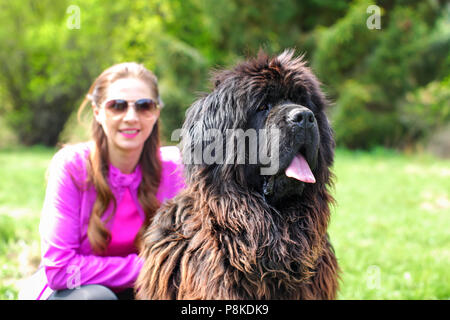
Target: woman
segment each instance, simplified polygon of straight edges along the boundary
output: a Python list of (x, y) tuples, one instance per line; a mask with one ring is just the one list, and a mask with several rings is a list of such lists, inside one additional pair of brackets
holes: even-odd
[(90, 101), (93, 112), (92, 132), (93, 141), (63, 148), (55, 155), (50, 164), (48, 182), (40, 225), (42, 266), (27, 285), (35, 288), (36, 299), (101, 299), (132, 298), (132, 288), (142, 265), (138, 255), (140, 238), (161, 203), (177, 194), (184, 186), (179, 150), (175, 147), (160, 147), (158, 120), (162, 103), (158, 93), (156, 77), (141, 65), (134, 63), (122, 63), (108, 68), (95, 80), (79, 110), (79, 115)]

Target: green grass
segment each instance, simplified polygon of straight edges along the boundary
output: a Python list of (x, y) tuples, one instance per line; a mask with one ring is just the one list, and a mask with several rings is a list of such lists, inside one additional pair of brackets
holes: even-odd
[(39, 244), (39, 234), (38, 230), (40, 213), (45, 193), (45, 175), (49, 162), (56, 149), (39, 147), (31, 148), (10, 148), (0, 150), (0, 248), (0, 299), (13, 299), (17, 298), (19, 280), (32, 273), (38, 265), (40, 259)]
[(330, 233), (342, 270), (342, 280), (339, 298), (344, 299), (450, 299), (450, 283), (449, 279), (450, 259), (450, 162), (435, 159), (428, 156), (408, 156), (379, 150), (371, 153), (338, 151), (335, 164), (337, 205), (333, 213), (330, 229)]
[[(450, 232), (450, 162), (436, 159), (425, 155), (405, 155), (379, 149), (372, 152), (353, 152), (337, 150), (334, 170), (336, 177), (335, 195), (337, 204), (333, 211), (330, 229), (330, 234), (342, 271), (339, 299), (450, 299)], [(0, 299), (16, 299), (19, 280), (33, 271), (39, 261), (39, 235), (38, 230), (39, 218), (45, 191), (45, 171), (55, 150), (39, 147), (0, 150), (0, 175), (2, 179), (0, 186)]]

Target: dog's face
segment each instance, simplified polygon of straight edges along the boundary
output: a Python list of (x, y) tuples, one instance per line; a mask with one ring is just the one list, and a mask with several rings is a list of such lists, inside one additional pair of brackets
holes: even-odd
[[(261, 53), (257, 59), (246, 62), (229, 71), (223, 71), (216, 76), (214, 91), (198, 101), (189, 109), (184, 127), (190, 139), (185, 139), (183, 149), (188, 179), (200, 172), (209, 175), (211, 179), (220, 179), (225, 183), (232, 180), (262, 194), (271, 205), (287, 202), (291, 198), (300, 196), (306, 187), (316, 184), (326, 184), (330, 178), (329, 168), (332, 164), (334, 144), (330, 127), (324, 111), (326, 102), (317, 80), (301, 59), (293, 57), (293, 51), (286, 51), (279, 56), (272, 59)], [(205, 155), (218, 161), (205, 161)], [(190, 152), (190, 160), (185, 155)], [(202, 155), (198, 154), (201, 149)]]
[[(278, 97), (274, 96), (265, 101), (249, 116), (248, 127), (267, 134), (260, 134), (258, 141), (267, 145), (267, 154), (270, 159), (270, 167), (265, 166), (261, 163), (257, 166), (247, 166), (245, 171), (247, 180), (253, 188), (260, 190), (269, 201), (273, 203), (302, 193), (306, 183), (316, 183), (313, 171), (317, 165), (317, 158), (319, 149), (320, 137), (318, 124), (313, 111), (314, 105), (306, 94), (300, 101), (292, 98)], [(272, 174), (261, 175), (261, 168), (272, 168)], [(276, 152), (273, 147), (278, 148)]]

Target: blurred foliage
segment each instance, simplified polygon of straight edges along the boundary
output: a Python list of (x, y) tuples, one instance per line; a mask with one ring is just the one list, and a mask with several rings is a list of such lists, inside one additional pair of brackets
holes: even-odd
[[(21, 143), (53, 145), (59, 141), (71, 141), (73, 136), (84, 139), (88, 130), (78, 127), (73, 115), (96, 76), (109, 65), (125, 61), (136, 61), (144, 64), (158, 76), (161, 94), (165, 107), (162, 113), (162, 132), (166, 142), (170, 142), (170, 133), (182, 124), (185, 111), (200, 93), (210, 89), (208, 81), (211, 72), (218, 68), (226, 67), (255, 54), (261, 47), (271, 54), (280, 52), (285, 48), (295, 48), (299, 54), (303, 52), (324, 85), (324, 89), (335, 103), (331, 113), (338, 144), (352, 148), (371, 148), (375, 146), (403, 147), (425, 138), (448, 123), (446, 99), (449, 87), (450, 61), (450, 9), (444, 0), (415, 1), (411, 0), (382, 1), (348, 0), (156, 0), (116, 1), (86, 0), (64, 1), (0, 0), (0, 97), (4, 102), (0, 107), (1, 124), (7, 124), (12, 130), (0, 130), (0, 138), (13, 131)], [(381, 29), (369, 29), (366, 23), (371, 14), (366, 9), (373, 4), (380, 6)], [(72, 28), (77, 16), (71, 9), (74, 4), (79, 10), (79, 28)]]
[(353, 1), (346, 15), (329, 28), (319, 30), (320, 38), (317, 49), (314, 53), (313, 65), (319, 76), (329, 88), (328, 92), (336, 103), (332, 116), (338, 144), (351, 148), (362, 148), (369, 149), (379, 145), (404, 148), (408, 147), (449, 122), (448, 113), (448, 91), (450, 87), (448, 81), (440, 81), (450, 74), (449, 56), (450, 50), (450, 11), (449, 7), (437, 1), (380, 1), (375, 4), (387, 6), (381, 8), (381, 29), (370, 30), (365, 24), (365, 20), (369, 15), (366, 10), (374, 1)]
[(380, 100), (375, 98), (381, 96), (378, 87), (374, 85), (370, 86), (361, 84), (354, 80), (348, 80), (342, 87), (342, 93), (338, 100), (339, 106), (334, 110), (333, 119), (333, 126), (335, 131), (336, 139), (339, 143), (353, 149), (361, 148), (364, 149), (371, 149), (381, 144), (384, 145), (393, 146), (400, 138), (400, 134), (394, 114), (387, 112), (374, 112)]
[(426, 147), (427, 151), (437, 156), (444, 158), (450, 158), (450, 124), (449, 124), (433, 132), (430, 136), (427, 142), (427, 146)]
[(344, 89), (339, 87), (350, 77), (356, 77), (360, 74), (365, 72), (366, 67), (364, 65), (367, 56), (374, 51), (377, 39), (380, 37), (380, 33), (375, 30), (369, 30), (366, 25), (366, 20), (368, 16), (366, 12), (367, 7), (374, 3), (361, 1), (352, 5), (346, 15), (335, 23), (331, 28), (318, 28), (318, 41), (317, 48), (314, 54), (313, 66), (322, 80), (328, 87), (328, 93), (335, 96)]
[(436, 129), (441, 128), (450, 123), (450, 76), (440, 82), (436, 81), (431, 82), (424, 87), (421, 87), (407, 94), (404, 102), (400, 105), (401, 117), (401, 121), (409, 129), (408, 133), (411, 140), (416, 140), (427, 136), (436, 131)]
[(108, 7), (97, 6), (89, 1), (77, 1), (85, 9), (81, 11), (82, 30), (69, 29), (66, 10), (69, 6), (69, 2), (40, 1), (23, 0), (19, 1), (0, 1), (0, 20), (2, 24), (0, 31), (0, 40), (2, 47), (0, 54), (0, 82), (5, 88), (4, 97), (8, 103), (1, 107), (6, 119), (18, 135), (20, 141), (27, 145), (39, 143), (54, 145), (67, 119), (89, 87), (91, 82), (99, 72), (113, 61), (110, 52), (118, 32), (117, 25), (121, 24), (121, 12), (126, 12), (124, 4), (111, 3)]
[[(11, 217), (3, 215), (0, 215), (0, 239), (1, 243), (7, 243), (13, 240), (15, 240), (15, 228), (13, 227), (14, 223), (14, 219)], [(3, 246), (0, 246), (0, 254), (3, 254), (2, 250)]]

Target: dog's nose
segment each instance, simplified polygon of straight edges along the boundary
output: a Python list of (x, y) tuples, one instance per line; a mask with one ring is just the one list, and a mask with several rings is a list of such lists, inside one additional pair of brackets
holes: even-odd
[(297, 107), (288, 112), (288, 117), (287, 117), (289, 121), (301, 127), (309, 128), (315, 125), (315, 119), (314, 115), (312, 111), (304, 107)]

